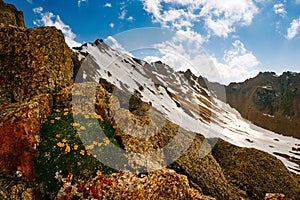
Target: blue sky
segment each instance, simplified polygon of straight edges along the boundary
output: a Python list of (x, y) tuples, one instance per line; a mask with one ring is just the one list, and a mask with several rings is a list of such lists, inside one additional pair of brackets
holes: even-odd
[[(86, 42), (92, 42), (99, 38), (106, 38), (106, 41), (119, 50), (130, 51), (133, 55), (149, 61), (161, 60), (179, 70), (184, 70), (188, 68), (194, 68), (194, 72), (208, 77), (213, 81), (219, 81), (225, 83), (236, 81), (241, 81), (254, 76), (260, 71), (274, 71), (279, 74), (287, 70), (300, 72), (300, 0), (221, 0), (125, 0), (121, 1), (99, 0), (5, 0), (5, 2), (14, 4), (18, 9), (23, 11), (25, 16), (25, 23), (27, 27), (33, 27), (45, 25), (49, 26), (53, 25), (62, 30), (69, 46), (76, 46)], [(158, 51), (148, 50), (133, 50), (130, 43), (138, 43), (133, 48), (142, 49), (141, 47), (153, 47)], [(167, 39), (157, 31), (160, 27), (170, 32)], [(155, 27), (158, 29), (138, 29), (136, 28)], [(207, 70), (211, 64), (215, 70)], [(182, 61), (184, 56), (188, 63)], [(215, 75), (217, 70), (219, 76)]]

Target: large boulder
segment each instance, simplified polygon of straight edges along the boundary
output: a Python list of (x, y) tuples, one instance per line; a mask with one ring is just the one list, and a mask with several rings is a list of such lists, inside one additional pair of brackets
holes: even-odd
[(282, 193), (288, 198), (299, 199), (300, 190), (300, 186), (282, 162), (275, 157), (264, 152), (251, 148), (241, 148), (221, 140), (218, 141), (213, 149), (213, 154), (216, 159), (224, 171), (226, 177), (233, 185), (246, 192), (251, 199), (263, 199), (267, 193)]

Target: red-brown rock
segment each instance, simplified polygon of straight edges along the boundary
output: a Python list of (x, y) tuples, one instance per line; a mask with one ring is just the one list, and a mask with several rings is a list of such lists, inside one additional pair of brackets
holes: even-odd
[(49, 112), (48, 101), (48, 95), (42, 95), (27, 103), (21, 104), (12, 104), (8, 106), (3, 106), (1, 109), (0, 123), (1, 121), (0, 131), (1, 135), (0, 140), (1, 145), (0, 148), (0, 173), (15, 173), (17, 170), (21, 172), (25, 180), (30, 182), (35, 179), (34, 168), (34, 157), (36, 152), (39, 139), (40, 125), (41, 120), (46, 117)]

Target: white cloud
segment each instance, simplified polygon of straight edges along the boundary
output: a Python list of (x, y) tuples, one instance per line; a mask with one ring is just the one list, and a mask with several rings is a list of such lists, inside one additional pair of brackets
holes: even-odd
[(109, 26), (110, 28), (114, 28), (115, 24), (114, 26), (114, 23), (110, 23)]
[(111, 8), (112, 6), (112, 4), (111, 3), (107, 3), (103, 6), (106, 7)]
[(296, 19), (295, 19), (290, 23), (290, 27), (287, 29), (287, 33), (286, 38), (290, 40), (294, 38), (299, 33), (300, 23), (300, 18)]
[(125, 19), (127, 12), (127, 10), (122, 10), (122, 11), (119, 16), (119, 19)]
[(297, 4), (300, 4), (300, 0), (295, 0), (296, 5)]
[(287, 13), (287, 11), (285, 9), (285, 5), (282, 3), (278, 3), (280, 4), (274, 4), (273, 8), (275, 13), (276, 14), (277, 14), (282, 17), (285, 17)]
[(197, 33), (190, 31), (183, 31), (181, 30), (176, 32), (175, 36), (171, 39), (162, 43), (154, 45), (161, 52), (163, 56), (159, 57), (155, 56), (148, 56), (143, 59), (149, 62), (153, 62), (159, 60), (167, 64), (176, 70), (185, 71), (189, 69), (197, 76), (201, 75), (205, 77), (209, 80), (227, 84), (231, 82), (238, 82), (257, 75), (258, 71), (251, 69), (259, 64), (259, 62), (253, 54), (253, 53), (247, 50), (242, 42), (238, 40), (234, 41), (231, 49), (224, 52), (223, 62), (219, 62), (216, 57), (208, 55), (202, 48), (202, 44), (208, 38), (204, 38)]
[(126, 19), (131, 22), (135, 19), (131, 16), (130, 16)]
[(86, 2), (87, 4), (88, 0), (78, 0), (77, 3), (79, 8), (83, 2)]
[(192, 28), (197, 23), (203, 22), (208, 31), (210, 31), (216, 35), (222, 37), (227, 37), (230, 33), (234, 32), (236, 26), (245, 26), (250, 25), (255, 14), (258, 13), (258, 9), (252, 0), (225, 0), (221, 1), (217, 0), (142, 0), (143, 5), (145, 10), (152, 15), (154, 22), (159, 22), (162, 26), (180, 29)]
[(197, 76), (201, 75), (206, 77), (210, 80), (215, 81), (221, 81), (218, 73), (216, 68), (209, 55), (202, 49), (202, 45), (207, 39), (197, 33), (190, 30), (184, 31), (179, 29), (170, 40), (154, 45), (154, 47), (161, 53), (162, 57), (152, 56), (147, 56), (143, 58), (145, 60), (149, 62), (153, 62), (159, 60), (167, 64), (175, 70), (180, 71), (185, 71), (189, 69)]
[(29, 3), (32, 4), (34, 2), (31, 0), (25, 0)]
[(60, 30), (61, 30), (65, 37), (66, 42), (70, 48), (71, 47), (80, 46), (81, 44), (75, 41), (76, 36), (77, 35), (73, 33), (71, 28), (70, 26), (65, 24), (61, 19), (59, 15), (54, 15), (53, 13), (49, 12), (47, 12), (43, 13), (43, 7), (33, 8), (34, 13), (38, 14), (40, 17), (40, 19), (36, 20), (33, 21), (34, 25), (39, 26), (53, 26)]
[(226, 50), (224, 53), (223, 60), (228, 64), (231, 66), (240, 66), (246, 69), (253, 67), (259, 64), (259, 63), (253, 53), (249, 51), (245, 48), (243, 43), (239, 40), (235, 40), (232, 44), (233, 48), (230, 50)]
[(33, 11), (33, 12), (37, 14), (38, 12), (39, 14), (43, 12), (43, 8), (41, 7), (36, 7), (38, 8), (34, 8)]
[(216, 58), (212, 57), (211, 58), (216, 66), (219, 73), (226, 84), (230, 83), (231, 82), (238, 82), (243, 81), (248, 78), (254, 77), (259, 72), (256, 70), (251, 69), (259, 64), (259, 62), (252, 52), (247, 50), (244, 45), (240, 40), (236, 40), (232, 43), (232, 47), (230, 50), (226, 50), (224, 53), (223, 60), (225, 62), (218, 62)]

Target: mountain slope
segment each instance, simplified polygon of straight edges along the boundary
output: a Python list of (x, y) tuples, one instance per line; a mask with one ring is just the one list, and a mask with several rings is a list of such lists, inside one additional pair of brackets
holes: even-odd
[[(81, 47), (76, 49), (80, 59), (86, 57), (80, 69), (75, 82), (84, 82), (93, 81), (98, 83), (100, 79), (104, 79), (118, 88), (128, 93), (137, 95), (142, 101), (147, 102), (156, 110), (169, 120), (187, 130), (198, 133), (208, 138), (219, 138), (241, 147), (252, 147), (269, 153), (279, 158), (292, 171), (296, 173), (300, 173), (299, 164), (300, 157), (299, 152), (300, 141), (294, 138), (283, 136), (259, 127), (242, 118), (238, 112), (227, 104), (214, 97), (214, 91), (210, 91), (199, 84), (200, 79), (182, 72), (176, 72), (168, 66), (160, 62), (150, 64), (113, 50), (100, 40), (92, 44), (86, 44)], [(225, 94), (225, 88), (219, 88), (218, 94)]]

